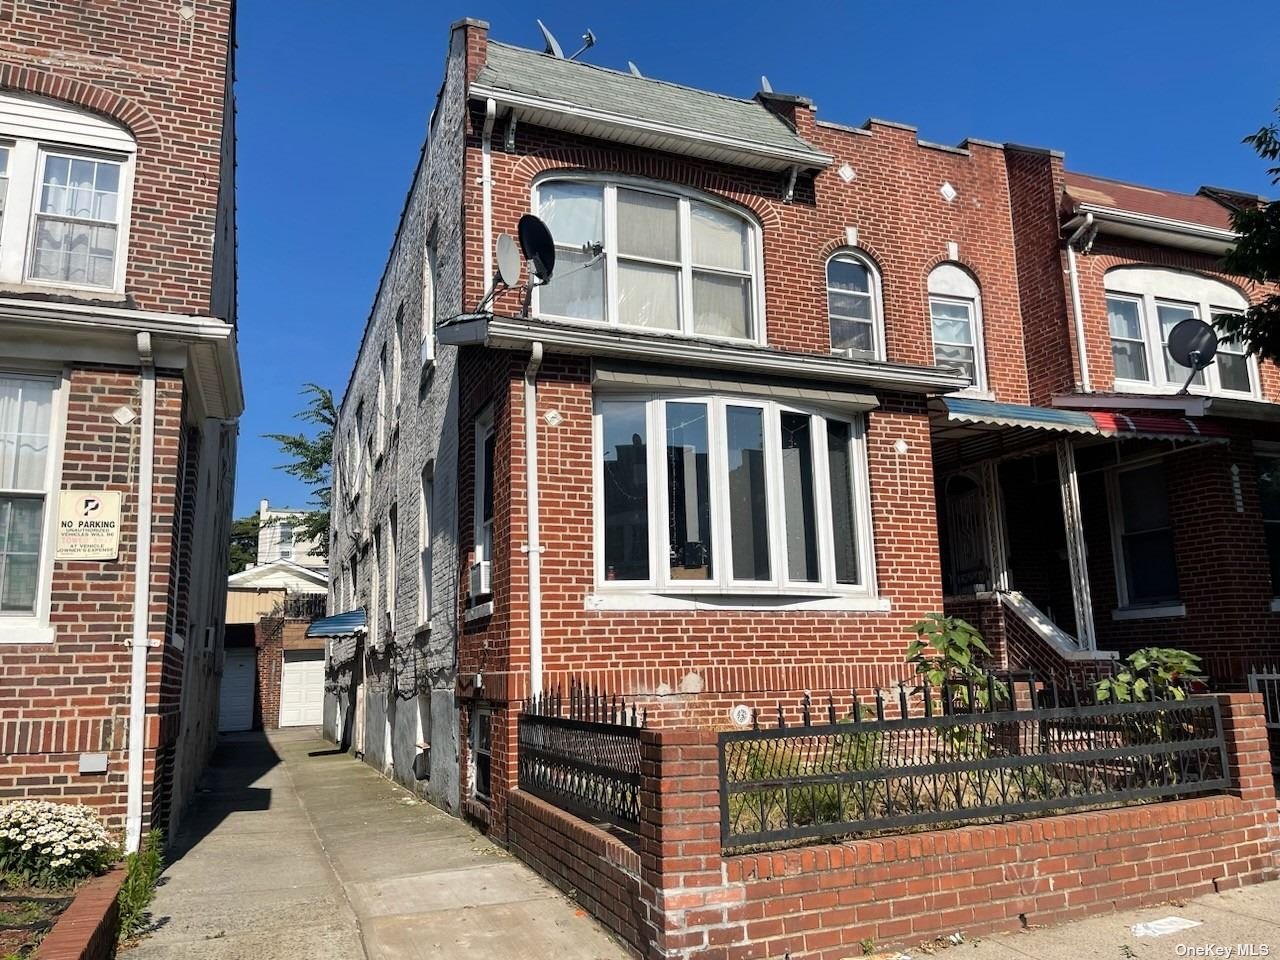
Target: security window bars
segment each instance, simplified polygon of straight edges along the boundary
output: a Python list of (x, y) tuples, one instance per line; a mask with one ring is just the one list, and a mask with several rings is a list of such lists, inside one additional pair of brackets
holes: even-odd
[(6, 376), (0, 378), (0, 614), (33, 616), (36, 612), (44, 553), (44, 522), (51, 477), (51, 451), (50, 446), (54, 385), (52, 380)]
[(876, 285), (877, 279), (870, 266), (859, 257), (850, 253), (842, 253), (832, 258), (827, 264), (827, 292), (831, 346), (833, 351), (858, 358), (875, 359), (882, 355), (879, 343), (879, 311)]
[(758, 337), (759, 270), (755, 227), (744, 217), (718, 204), (643, 185), (627, 185), (581, 180), (556, 180), (539, 185), (536, 205), (557, 243), (557, 263), (554, 282), (537, 290), (539, 316), (605, 322), (621, 326), (716, 338), (753, 339)]
[(1176, 602), (1179, 595), (1172, 526), (1163, 464), (1158, 463), (1148, 466), (1115, 473), (1114, 523), (1120, 560), (1122, 599), (1123, 606), (1145, 606)]
[(869, 501), (860, 418), (760, 401), (717, 396), (669, 397), (598, 397), (598, 575), (603, 588), (649, 588), (673, 592), (868, 593), (871, 588), (868, 527)]
[(30, 278), (79, 286), (112, 287), (115, 282), (117, 248), (120, 223), (121, 162), (53, 153), (44, 153), (35, 219), (33, 252), (30, 269)]

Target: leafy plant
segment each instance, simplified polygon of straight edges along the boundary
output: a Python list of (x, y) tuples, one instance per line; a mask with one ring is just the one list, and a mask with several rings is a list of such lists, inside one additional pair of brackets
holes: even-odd
[(70, 886), (83, 879), (100, 873), (118, 857), (118, 851), (104, 825), (90, 808), (80, 805), (31, 800), (18, 800), (0, 806), (0, 872), (17, 885), (27, 885), (56, 889)]
[[(946, 684), (952, 684), (951, 693), (960, 706), (970, 709), (968, 684), (972, 682), (978, 709), (991, 709), (988, 671), (984, 667), (984, 659), (992, 655), (977, 629), (962, 619), (933, 613), (908, 628), (917, 636), (908, 646), (906, 662), (914, 665), (917, 678), (935, 688), (941, 688)], [(1008, 701), (1008, 687), (1002, 681), (990, 685), (994, 690), (997, 704)]]
[(119, 940), (123, 942), (135, 936), (145, 925), (149, 917), (147, 910), (153, 900), (164, 864), (163, 857), (164, 839), (162, 830), (152, 830), (146, 835), (138, 852), (129, 854), (126, 858), (126, 875), (118, 897), (120, 921)]
[(1099, 703), (1108, 702), (1122, 703), (1151, 700), (1184, 700), (1195, 686), (1205, 681), (1199, 667), (1201, 658), (1184, 650), (1172, 648), (1148, 647), (1137, 650), (1126, 658), (1126, 665), (1113, 676), (1095, 682), (1096, 699)]
[[(301, 394), (308, 398), (305, 406), (294, 418), (317, 427), (313, 435), (274, 433), (263, 435), (267, 439), (274, 440), (289, 462), (278, 466), (286, 473), (301, 480), (311, 491), (311, 508), (303, 513), (296, 535), (299, 539), (314, 540), (313, 555), (326, 556), (329, 552), (329, 536), (332, 489), (332, 471), (334, 430), (337, 422), (337, 412), (332, 391), (314, 383), (306, 383)], [(349, 483), (358, 483), (360, 478), (353, 475), (347, 478)]]

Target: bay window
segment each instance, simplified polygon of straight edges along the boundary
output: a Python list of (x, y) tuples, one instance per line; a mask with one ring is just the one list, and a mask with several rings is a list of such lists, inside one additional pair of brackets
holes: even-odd
[(543, 182), (536, 187), (535, 207), (550, 230), (558, 251), (553, 281), (537, 289), (535, 306), (539, 317), (598, 322), (689, 336), (761, 340), (758, 229), (743, 215), (711, 200), (641, 183), (618, 183), (581, 179), (558, 179)]
[(870, 595), (873, 591), (869, 494), (861, 416), (762, 400), (720, 396), (602, 396), (597, 397), (597, 576), (601, 590), (637, 590), (674, 594), (722, 594)]
[(1246, 355), (1244, 346), (1238, 341), (1219, 342), (1214, 362), (1192, 376), (1190, 369), (1175, 361), (1167, 349), (1168, 333), (1181, 321), (1192, 318), (1211, 323), (1217, 315), (1241, 313), (1249, 307), (1242, 293), (1216, 279), (1164, 268), (1120, 267), (1108, 271), (1105, 281), (1109, 329), (1116, 390), (1123, 391), (1177, 392), (1190, 379), (1189, 390), (1200, 393), (1257, 396), (1259, 379), (1255, 360)]

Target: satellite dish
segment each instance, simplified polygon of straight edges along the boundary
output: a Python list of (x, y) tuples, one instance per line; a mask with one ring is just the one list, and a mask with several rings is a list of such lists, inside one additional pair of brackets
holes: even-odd
[(597, 41), (595, 34), (592, 30), (588, 29), (582, 36), (583, 46), (568, 58), (571, 61), (575, 60), (584, 52), (595, 45)]
[(545, 53), (550, 55), (557, 59), (564, 59), (563, 51), (557, 40), (547, 27), (546, 27), (539, 18), (536, 22), (543, 36), (545, 44)]
[(1179, 322), (1170, 330), (1167, 340), (1167, 349), (1171, 358), (1178, 364), (1192, 370), (1180, 392), (1185, 394), (1193, 378), (1201, 371), (1212, 363), (1217, 350), (1218, 340), (1217, 334), (1211, 325), (1197, 318), (1188, 318)]
[(773, 93), (773, 89), (771, 83), (766, 75), (761, 75), (760, 81), (761, 87), (760, 86), (761, 92), (768, 93)]
[(556, 256), (554, 241), (548, 228), (539, 218), (531, 214), (525, 214), (520, 218), (517, 231), (521, 250), (528, 261), (538, 284), (546, 284), (552, 279)]
[(497, 275), (496, 279), (509, 289), (519, 285), (521, 272), (521, 263), (520, 254), (516, 244), (508, 234), (500, 234), (497, 239)]
[(627, 62), (629, 71), (632, 76), (642, 78), (643, 75), (637, 65), (632, 61), (628, 60)]

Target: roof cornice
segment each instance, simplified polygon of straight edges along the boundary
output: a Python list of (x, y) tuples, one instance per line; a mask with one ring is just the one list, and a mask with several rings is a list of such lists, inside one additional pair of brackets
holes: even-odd
[(550, 353), (608, 357), (697, 368), (725, 370), (794, 379), (815, 380), (831, 384), (864, 386), (918, 394), (935, 395), (958, 391), (970, 385), (967, 378), (942, 368), (851, 359), (831, 355), (796, 353), (761, 347), (623, 332), (613, 329), (502, 317), (489, 314), (471, 314), (452, 319), (438, 328), (438, 342), (456, 346), (474, 345), (511, 350), (526, 350), (539, 342)]
[(720, 135), (676, 125), (641, 119), (595, 109), (567, 101), (550, 99), (473, 82), (468, 94), (473, 101), (492, 99), (498, 107), (518, 110), (522, 120), (557, 127), (564, 125), (556, 120), (572, 122), (575, 128), (587, 128), (583, 132), (609, 140), (620, 140), (619, 133), (625, 131), (643, 134), (656, 139), (669, 151), (712, 159), (722, 158), (749, 167), (781, 171), (796, 167), (806, 170), (820, 170), (830, 165), (834, 158), (815, 149), (791, 149), (765, 145), (745, 139)]

